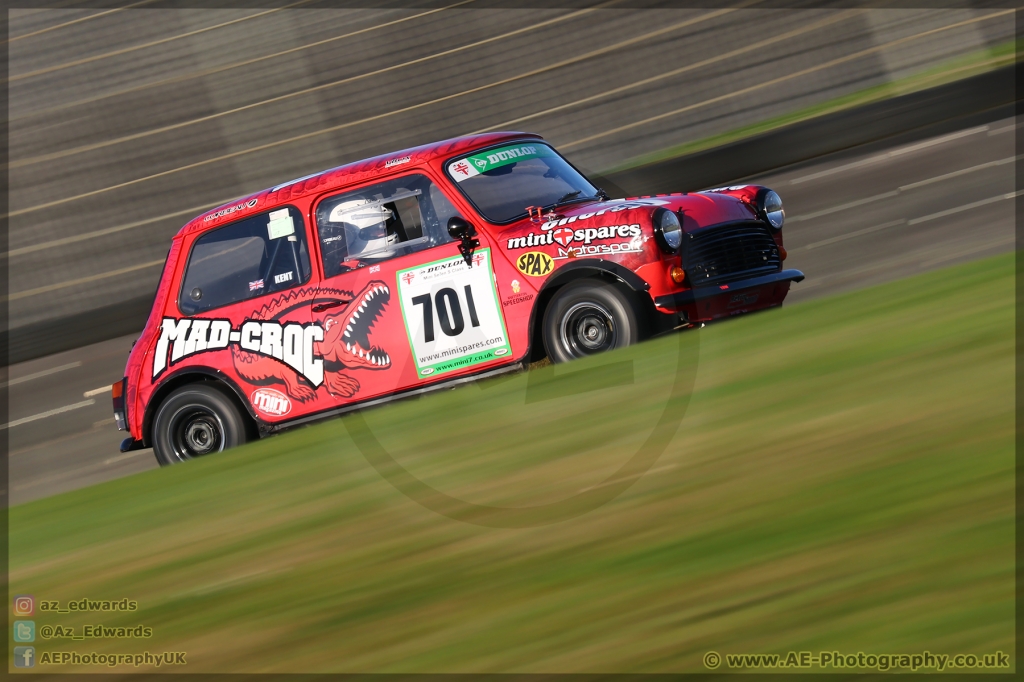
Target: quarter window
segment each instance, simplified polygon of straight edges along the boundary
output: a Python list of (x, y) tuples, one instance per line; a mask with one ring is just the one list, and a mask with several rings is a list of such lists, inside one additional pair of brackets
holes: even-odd
[(446, 227), (448, 220), (459, 213), (440, 189), (425, 176), (414, 174), (330, 197), (320, 203), (316, 211), (316, 221), (321, 247), (325, 276), (330, 277), (364, 266), (450, 242)]
[(288, 206), (257, 215), (208, 232), (197, 240), (192, 249), (179, 297), (179, 308), (185, 315), (192, 315), (232, 303), (287, 289), (307, 282), (310, 276), (310, 266), (302, 215), (296, 208)]

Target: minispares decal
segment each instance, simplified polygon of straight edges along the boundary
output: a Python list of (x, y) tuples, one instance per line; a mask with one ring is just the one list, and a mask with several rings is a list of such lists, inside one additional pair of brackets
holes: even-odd
[(545, 276), (551, 272), (553, 264), (553, 259), (547, 254), (537, 251), (532, 251), (520, 255), (516, 261), (516, 267), (523, 274), (534, 277)]
[(457, 183), (493, 169), (523, 160), (548, 156), (552, 156), (553, 152), (544, 145), (512, 145), (468, 156), (449, 163), (448, 171), (450, 175)]
[(507, 242), (507, 249), (512, 250), (557, 244), (565, 248), (571, 243), (577, 243), (587, 245), (596, 240), (637, 238), (641, 236), (642, 232), (639, 223), (575, 229), (568, 227), (557, 227), (538, 233), (531, 232), (524, 236), (509, 238)]
[(638, 236), (628, 242), (607, 243), (587, 245), (581, 245), (567, 248), (559, 247), (557, 256), (553, 256), (553, 260), (590, 256), (601, 256), (628, 253), (637, 253), (643, 250), (644, 239)]
[(324, 382), (323, 359), (314, 355), (314, 344), (324, 340), (324, 328), (316, 324), (284, 323), (262, 320), (247, 320), (236, 330), (229, 320), (187, 319), (164, 318), (161, 327), (161, 334), (156, 346), (153, 365), (153, 379), (157, 378), (167, 367), (199, 353), (219, 350), (234, 346), (254, 354), (279, 360), (309, 381), (316, 388)]

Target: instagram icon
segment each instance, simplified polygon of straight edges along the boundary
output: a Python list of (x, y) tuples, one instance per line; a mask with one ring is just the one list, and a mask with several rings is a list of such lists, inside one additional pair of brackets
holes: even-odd
[(13, 608), (15, 616), (30, 616), (34, 614), (34, 597), (30, 595), (19, 595), (14, 597), (14, 604)]

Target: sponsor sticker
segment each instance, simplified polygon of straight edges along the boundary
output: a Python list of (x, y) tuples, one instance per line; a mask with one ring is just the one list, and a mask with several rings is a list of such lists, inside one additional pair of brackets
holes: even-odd
[(204, 217), (204, 222), (213, 220), (232, 213), (238, 211), (254, 207), (258, 202), (258, 198), (253, 198), (248, 201), (231, 206)]
[(519, 293), (521, 287), (520, 283), (517, 279), (513, 279), (511, 283), (511, 287), (513, 291), (513, 293)]
[(451, 177), (457, 182), (461, 182), (467, 179), (505, 165), (528, 159), (552, 156), (553, 152), (544, 145), (512, 145), (479, 153), (451, 162), (448, 166), (448, 171)]
[(627, 253), (634, 253), (643, 251), (643, 237), (637, 237), (628, 242), (582, 245), (566, 248), (559, 247), (557, 256), (553, 256), (553, 260), (558, 260), (588, 256), (603, 256)]
[(524, 294), (516, 294), (507, 299), (502, 302), (503, 307), (507, 307), (531, 301), (534, 298), (534, 294), (526, 293)]
[(270, 212), (268, 226), (269, 239), (273, 240), (292, 235), (295, 233), (294, 222), (287, 208)]
[(492, 360), (511, 352), (492, 274), (489, 249), (479, 249), (476, 254), (482, 260), (471, 268), (460, 255), (400, 271), (396, 276), (404, 321), (417, 374), (420, 378), (460, 370)]
[(385, 164), (385, 168), (389, 168), (395, 166), (404, 164), (410, 162), (412, 156), (408, 156), (408, 155), (403, 157), (389, 160)]
[(271, 388), (258, 388), (250, 395), (250, 400), (255, 409), (260, 412), (271, 416), (278, 417), (286, 415), (291, 411), (292, 405), (290, 398), (281, 392)]
[(536, 251), (532, 251), (520, 255), (516, 261), (516, 266), (519, 271), (527, 276), (536, 277), (545, 276), (551, 272), (553, 264), (553, 259), (548, 255), (542, 252)]
[(506, 244), (507, 250), (515, 250), (557, 244), (565, 248), (571, 244), (579, 244), (588, 245), (595, 241), (610, 239), (636, 239), (641, 237), (642, 231), (639, 223), (612, 225), (596, 227), (580, 227), (575, 229), (568, 227), (557, 227), (537, 233), (531, 232), (526, 235), (508, 238)]
[(264, 288), (264, 279), (260, 279), (255, 281), (251, 281), (249, 284), (249, 291), (256, 291)]
[(293, 271), (289, 271), (275, 276), (274, 279), (275, 284), (280, 284), (289, 281), (293, 281)]

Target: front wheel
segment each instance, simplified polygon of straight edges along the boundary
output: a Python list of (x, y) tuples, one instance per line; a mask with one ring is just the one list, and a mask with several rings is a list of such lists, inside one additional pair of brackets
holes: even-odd
[(543, 319), (543, 343), (548, 356), (554, 363), (565, 362), (633, 344), (641, 340), (643, 316), (640, 307), (633, 297), (614, 285), (597, 279), (582, 279), (570, 283), (557, 292), (548, 306)]
[(245, 418), (224, 390), (207, 383), (188, 384), (173, 391), (160, 405), (153, 424), (153, 442), (155, 457), (162, 467), (214, 453), (243, 444), (247, 439)]

